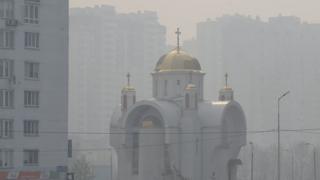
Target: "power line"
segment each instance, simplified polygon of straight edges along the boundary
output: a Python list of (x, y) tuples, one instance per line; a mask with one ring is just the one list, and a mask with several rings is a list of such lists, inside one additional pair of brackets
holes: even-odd
[[(211, 138), (196, 140), (198, 139), (188, 141), (176, 142), (169, 143), (153, 144), (147, 144), (135, 146), (136, 147), (130, 146), (126, 146), (114, 148), (113, 149), (117, 150), (126, 149), (145, 148), (151, 147), (155, 147), (170, 146), (178, 144), (195, 143), (200, 141), (202, 142), (206, 141), (210, 141), (221, 140), (221, 137), (213, 137), (215, 138)], [(106, 151), (110, 149), (111, 148), (106, 147), (104, 148), (92, 148), (76, 149), (71, 150), (73, 151), (83, 152)], [(59, 149), (45, 150), (41, 150), (41, 152), (45, 153), (64, 152), (68, 150), (69, 149), (65, 148), (63, 149)], [(272, 132), (276, 132), (273, 130), (266, 130), (264, 131), (251, 131), (252, 134), (264, 134)], [(230, 138), (234, 137), (238, 137), (247, 135), (247, 132), (244, 132), (240, 133), (234, 134), (224, 137)], [(302, 130), (308, 130), (308, 131), (313, 130), (315, 129), (295, 129), (294, 131), (292, 130), (286, 131), (289, 132), (299, 132)], [(316, 133), (314, 132), (305, 132), (308, 133)]]
[[(235, 131), (209, 131), (205, 130), (201, 131), (188, 131), (186, 130), (182, 131), (177, 128), (176, 127), (177, 132), (173, 132), (167, 131), (160, 132), (158, 131), (162, 128), (160, 128), (154, 129), (158, 132), (139, 132), (139, 134), (232, 134), (243, 133), (252, 134), (250, 133), (276, 132), (276, 130), (274, 129), (260, 130), (255, 130)], [(120, 130), (122, 131), (114, 132), (116, 131), (111, 132), (107, 132), (89, 131), (85, 132), (77, 131), (39, 131), (40, 134), (75, 134), (94, 135), (98, 135), (119, 134), (131, 134), (135, 132), (135, 130), (139, 130), (140, 129), (135, 129), (131, 132), (121, 132), (125, 130), (125, 129)], [(279, 131), (284, 132), (297, 132), (318, 133), (313, 131), (320, 131), (320, 128), (308, 128), (306, 129), (282, 129)], [(24, 133), (24, 131), (22, 130), (15, 130), (11, 132), (18, 133)]]

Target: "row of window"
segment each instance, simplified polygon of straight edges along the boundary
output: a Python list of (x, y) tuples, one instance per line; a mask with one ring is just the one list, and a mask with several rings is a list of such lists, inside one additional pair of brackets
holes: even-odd
[[(39, 7), (40, 7), (38, 2), (30, 0), (25, 0), (24, 11), (24, 23), (31, 24), (39, 24)], [(12, 0), (0, 0), (0, 18), (13, 19), (14, 17), (14, 1)]]
[[(0, 48), (11, 49), (12, 49), (16, 46), (14, 44), (15, 38), (15, 34), (14, 30), (2, 29), (0, 29)], [(27, 49), (38, 49), (40, 48), (39, 44), (40, 38), (40, 33), (36, 32), (25, 32), (24, 37), (24, 47)]]
[[(0, 89), (0, 108), (13, 108), (14, 106), (14, 90), (6, 89)], [(38, 108), (40, 103), (39, 100), (39, 95), (40, 95), (39, 91), (32, 91), (26, 90), (28, 91), (24, 91), (24, 106), (28, 108)]]
[[(24, 65), (24, 74), (25, 78), (29, 79), (38, 80), (39, 78), (39, 63), (35, 62), (25, 62)], [(13, 73), (14, 65), (13, 60), (7, 59), (0, 59), (0, 78), (10, 78)]]
[[(0, 149), (0, 169), (3, 168), (13, 168), (14, 164), (13, 163), (14, 157), (14, 153), (13, 149)], [(37, 149), (26, 149), (24, 150), (23, 151), (23, 155), (24, 159), (23, 160), (23, 164), (26, 166), (34, 166), (39, 164), (39, 150)]]
[[(0, 119), (0, 139), (9, 138), (7, 139), (13, 138), (14, 133), (13, 120), (11, 119)], [(25, 120), (23, 121), (23, 125), (24, 129), (23, 130), (24, 136), (31, 137), (39, 136), (39, 121), (37, 120)]]

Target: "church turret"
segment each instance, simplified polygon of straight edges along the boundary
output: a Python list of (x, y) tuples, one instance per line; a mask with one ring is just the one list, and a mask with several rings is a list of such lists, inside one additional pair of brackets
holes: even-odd
[(130, 75), (128, 72), (127, 77), (127, 81), (128, 81), (126, 86), (124, 87), (123, 88), (121, 92), (121, 108), (122, 112), (126, 112), (129, 107), (135, 104), (136, 100), (136, 92), (135, 88), (130, 85)]
[(232, 101), (234, 99), (234, 95), (233, 95), (234, 93), (232, 88), (228, 86), (228, 74), (225, 74), (225, 87), (219, 91), (219, 101)]

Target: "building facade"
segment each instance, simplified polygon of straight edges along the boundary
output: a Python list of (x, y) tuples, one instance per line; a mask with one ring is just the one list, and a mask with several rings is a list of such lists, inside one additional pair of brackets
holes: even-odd
[(242, 162), (237, 158), (241, 148), (246, 144), (246, 122), (244, 113), (239, 103), (234, 100), (232, 89), (226, 85), (220, 92), (216, 101), (209, 101), (204, 98), (204, 74), (198, 60), (181, 50), (179, 46), (177, 48), (162, 56), (157, 63), (152, 75), (152, 89), (153, 98), (136, 101), (136, 89), (129, 83), (121, 90), (121, 105), (115, 110), (112, 118), (110, 143), (114, 150), (117, 161), (116, 166), (117, 172), (112, 179), (119, 180), (147, 180), (151, 179), (180, 180), (209, 180), (213, 179), (232, 180), (237, 180), (237, 167)]
[[(148, 11), (124, 14), (117, 13), (114, 7), (105, 5), (88, 8), (73, 8), (70, 12), (70, 107), (69, 115), (70, 123), (70, 132), (78, 131), (85, 132), (106, 132), (110, 121), (105, 121), (110, 118), (115, 105), (120, 101), (120, 89), (125, 80), (124, 76), (129, 72), (136, 77), (134, 83), (139, 84), (139, 88), (141, 97), (151, 97), (151, 81), (148, 77), (150, 67), (155, 63), (154, 59), (162, 54), (165, 48), (165, 28), (159, 24), (157, 14), (153, 12)], [(71, 134), (70, 134), (74, 142), (74, 147), (78, 149), (99, 148), (107, 148), (109, 139), (107, 134)], [(85, 155), (89, 161), (98, 166), (106, 165), (106, 159), (110, 156), (103, 151), (96, 151), (92, 153), (84, 151), (74, 153), (80, 155)]]
[[(239, 99), (242, 103), (243, 107), (248, 115), (248, 129), (254, 130), (261, 129), (272, 129), (276, 126), (273, 120), (276, 116), (276, 98), (286, 90), (290, 90), (290, 97), (286, 99), (282, 108), (282, 121), (286, 129), (301, 127), (307, 128), (318, 122), (317, 118), (320, 114), (317, 107), (320, 97), (316, 95), (320, 88), (318, 84), (320, 73), (318, 69), (320, 54), (316, 47), (320, 45), (320, 24), (303, 22), (300, 18), (289, 16), (282, 16), (272, 17), (267, 20), (263, 20), (258, 17), (251, 17), (239, 15), (226, 15), (215, 19), (205, 21), (198, 23), (197, 28), (196, 50), (200, 61), (207, 75), (205, 80), (207, 85), (205, 89), (205, 94), (210, 97), (219, 91), (215, 84), (223, 84), (223, 77), (224, 72), (228, 72), (233, 78), (230, 80), (234, 88), (242, 95)], [(274, 138), (271, 134), (267, 136), (265, 134), (252, 136), (252, 140), (269, 144), (274, 143)], [(302, 141), (301, 137), (292, 134), (285, 134), (284, 137), (290, 143), (296, 142), (298, 137)], [(318, 140), (310, 134), (309, 138), (316, 142)]]
[(67, 161), (67, 138), (68, 123), (67, 119), (68, 99), (68, 1), (64, 0), (57, 1), (43, 0), (0, 0), (0, 179), (7, 177), (13, 179), (25, 178), (27, 176), (31, 177), (48, 179), (53, 177), (57, 178), (66, 171)]

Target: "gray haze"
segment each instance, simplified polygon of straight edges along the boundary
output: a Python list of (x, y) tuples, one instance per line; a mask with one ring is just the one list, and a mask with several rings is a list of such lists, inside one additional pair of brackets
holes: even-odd
[[(236, 0), (132, 0), (134, 1), (126, 0), (70, 0), (70, 7), (78, 7), (93, 6), (99, 4), (114, 5), (118, 11), (126, 13), (131, 12), (135, 12), (139, 10), (147, 10), (158, 11), (160, 22), (168, 28), (168, 37), (173, 38), (173, 32), (178, 25), (183, 29), (184, 38), (189, 39), (187, 38), (195, 37), (196, 29), (195, 24), (208, 18), (215, 18), (225, 14), (233, 14), (237, 13), (247, 15), (256, 16), (260, 16), (264, 19), (281, 14), (286, 15), (294, 15), (300, 17), (304, 20), (310, 22), (320, 22), (320, 14), (318, 8), (320, 5), (320, 1), (316, 0)], [(167, 42), (173, 43), (172, 39)]]
[[(206, 74), (204, 84), (204, 95), (206, 99), (218, 99), (219, 90), (224, 86), (224, 74), (229, 73), (229, 85), (233, 88), (235, 98), (242, 106), (246, 116), (248, 131), (272, 130), (276, 128), (277, 107), (276, 100), (284, 92), (290, 89), (290, 94), (281, 103), (282, 129), (291, 129), (318, 128), (320, 124), (318, 119), (320, 115), (319, 106), (320, 99), (319, 93), (320, 61), (320, 31), (319, 16), (310, 4), (317, 5), (315, 1), (301, 5), (296, 1), (289, 3), (282, 1), (277, 3), (268, 1), (258, 3), (245, 1), (214, 2), (212, 8), (203, 2), (198, 4), (176, 1), (171, 4), (165, 1), (158, 4), (146, 2), (133, 3), (118, 1), (102, 1), (116, 7), (106, 5), (87, 8), (71, 8), (70, 13), (70, 94), (69, 117), (70, 131), (91, 132), (108, 132), (111, 117), (118, 112), (113, 112), (121, 101), (121, 90), (127, 83), (126, 73), (131, 72), (131, 85), (136, 88), (138, 101), (152, 97), (152, 86), (151, 75), (159, 58), (166, 52), (174, 48), (176, 38), (174, 33), (177, 26), (182, 27), (183, 49), (197, 58)], [(311, 149), (301, 142), (310, 142), (314, 144), (319, 144), (319, 133), (301, 130), (292, 132), (284, 132), (282, 138), (283, 149), (290, 149), (297, 159), (295, 176), (312, 178), (310, 169), (306, 170), (304, 166), (311, 166), (309, 161)], [(276, 160), (275, 147), (276, 137), (274, 132), (268, 133), (248, 133), (248, 141), (253, 141), (257, 152), (266, 156), (260, 158), (257, 173), (260, 179), (267, 179), (269, 173), (276, 178), (273, 166)], [(83, 133), (85, 134), (71, 134), (75, 144), (75, 148), (82, 149), (92, 148), (107, 149), (109, 145), (109, 134), (96, 135)], [(96, 166), (103, 170), (103, 167), (110, 164), (110, 154), (102, 150), (89, 152), (76, 152), (74, 156), (84, 155)], [(239, 169), (239, 179), (248, 179), (249, 175), (250, 147), (246, 146), (240, 155), (245, 165)], [(71, 1), (71, 7), (80, 6), (91, 6), (101, 1)], [(183, 13), (176, 13), (176, 6), (181, 6), (181, 12), (189, 10), (186, 17)], [(288, 154), (283, 157), (286, 163), (292, 162)], [(289, 174), (292, 169), (286, 168), (283, 174)], [(193, 6), (198, 10), (193, 12)], [(280, 6), (273, 7), (274, 3)], [(222, 15), (226, 13), (233, 15)], [(286, 16), (292, 14), (296, 16)]]

